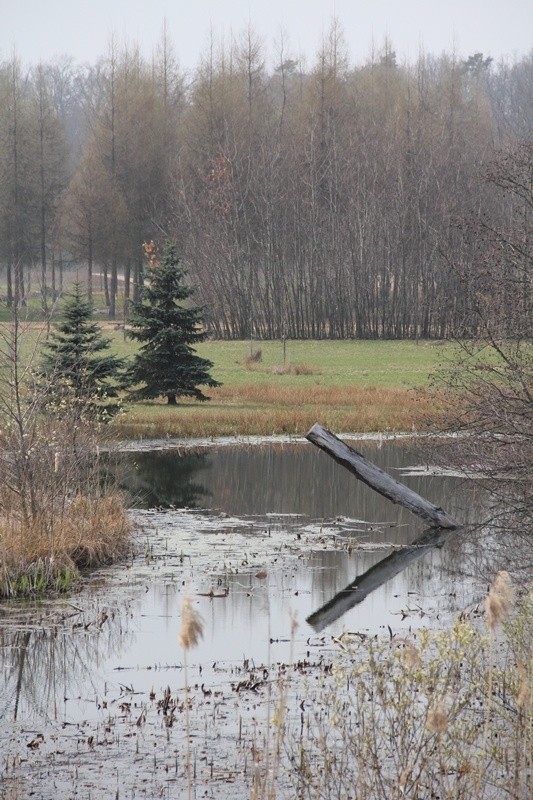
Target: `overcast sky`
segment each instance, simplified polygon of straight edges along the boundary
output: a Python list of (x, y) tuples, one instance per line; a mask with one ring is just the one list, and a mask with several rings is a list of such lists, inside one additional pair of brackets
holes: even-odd
[(312, 63), (333, 17), (341, 23), (352, 64), (364, 62), (373, 45), (379, 49), (387, 35), (400, 60), (414, 60), (422, 46), (427, 53), (438, 55), (444, 51), (463, 57), (479, 52), (497, 59), (503, 56), (512, 59), (529, 53), (533, 47), (533, 0), (0, 0), (0, 59), (10, 58), (14, 50), (23, 63), (33, 63), (66, 54), (81, 62), (92, 62), (106, 53), (112, 33), (117, 43), (138, 41), (146, 57), (150, 55), (161, 34), (164, 19), (182, 69), (193, 70), (206, 48), (211, 30), (216, 41), (237, 36), (249, 26), (265, 40), (267, 54), (274, 59), (282, 30), (287, 56), (306, 59)]

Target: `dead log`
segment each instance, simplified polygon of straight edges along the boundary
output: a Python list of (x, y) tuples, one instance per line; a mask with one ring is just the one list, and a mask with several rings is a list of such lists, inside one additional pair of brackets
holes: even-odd
[(309, 441), (324, 451), (340, 464), (346, 468), (367, 485), (396, 504), (400, 504), (429, 523), (434, 528), (456, 529), (462, 525), (442, 509), (431, 503), (375, 465), (332, 433), (327, 430), (317, 423), (311, 429), (306, 436)]

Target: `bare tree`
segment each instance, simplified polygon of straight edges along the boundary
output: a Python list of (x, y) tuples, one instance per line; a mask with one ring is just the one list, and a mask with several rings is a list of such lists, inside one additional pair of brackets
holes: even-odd
[(506, 530), (512, 527), (527, 533), (533, 524), (533, 477), (530, 470), (533, 459), (533, 353), (530, 345), (533, 325), (533, 141), (530, 139), (502, 152), (485, 173), (485, 179), (495, 193), (495, 206), (491, 214), (474, 215), (465, 222), (463, 234), (470, 244), (469, 261), (454, 265), (465, 285), (468, 304), (457, 361), (446, 377), (446, 383), (459, 397), (452, 409), (450, 421), (454, 429), (468, 434), (460, 440), (459, 458), (469, 462), (486, 477), (493, 497), (494, 524)]

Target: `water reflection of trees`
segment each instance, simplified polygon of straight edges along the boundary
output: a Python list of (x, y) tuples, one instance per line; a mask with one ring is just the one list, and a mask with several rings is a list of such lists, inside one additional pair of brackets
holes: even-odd
[[(177, 454), (173, 452), (142, 453), (119, 463), (120, 477), (132, 497), (142, 497), (143, 505), (169, 507), (205, 505), (208, 498), (213, 505), (238, 514), (269, 512), (302, 513), (316, 517), (344, 515), (376, 522), (388, 519), (402, 525), (379, 527), (362, 535), (363, 540), (405, 545), (417, 537), (417, 524), (407, 512), (401, 512), (311, 446), (225, 449)], [(110, 616), (101, 629), (93, 619), (88, 629), (72, 630), (62, 622), (47, 629), (23, 625), (17, 632), (10, 626), (0, 627), (0, 665), (4, 678), (0, 698), (0, 716), (61, 716), (64, 697), (77, 694), (80, 686), (98, 691), (97, 665), (112, 653), (123, 652), (128, 631)], [(309, 592), (316, 608), (387, 554), (358, 549), (360, 534), (356, 534), (351, 554), (336, 549), (302, 552), (299, 560), (281, 568), (265, 563), (269, 579), (261, 584), (245, 567), (239, 574), (219, 576), (230, 590), (228, 597), (217, 602), (212, 612), (220, 619), (230, 617), (254, 628), (259, 615), (269, 614), (273, 597), (289, 606), (294, 591)], [(462, 534), (437, 551), (428, 552), (422, 560), (410, 565), (394, 589), (428, 595), (437, 584), (440, 592), (451, 592), (454, 579), (462, 572), (489, 571), (489, 552)], [(405, 482), (467, 524), (479, 518), (483, 502), (482, 490), (478, 498), (459, 478), (411, 477)], [(403, 446), (387, 445), (373, 450), (370, 457), (388, 472), (407, 464), (420, 463), (420, 455)], [(383, 588), (382, 602), (390, 606), (393, 583)], [(490, 552), (494, 573), (496, 542)], [(174, 604), (175, 596), (170, 591), (166, 603)]]
[[(304, 514), (312, 518), (328, 518), (343, 515), (374, 522), (389, 520), (407, 525), (413, 521), (409, 512), (393, 507), (385, 500), (311, 445), (299, 444), (262, 447), (230, 447), (194, 452), (148, 452), (129, 457), (123, 481), (132, 497), (141, 497), (144, 507), (189, 507), (208, 506), (239, 515), (253, 515), (276, 512)], [(429, 473), (424, 476), (410, 476), (401, 479), (409, 486), (466, 524), (473, 522), (478, 502), (483, 502), (481, 495), (473, 501), (472, 487), (467, 487), (460, 478), (434, 476)], [(393, 473), (406, 465), (423, 463), (421, 452), (403, 443), (385, 443), (380, 447), (366, 441), (363, 449), (379, 467)]]
[(79, 630), (72, 630), (71, 626), (63, 622), (47, 627), (6, 626), (0, 628), (0, 668), (3, 678), (0, 694), (0, 718), (17, 718), (46, 720), (63, 718), (67, 711), (66, 703), (69, 698), (78, 697), (80, 692), (94, 691), (95, 695), (102, 689), (98, 687), (98, 666), (104, 659), (117, 654), (135, 634), (124, 630), (124, 620), (110, 613), (104, 617), (96, 617), (94, 621), (84, 618)]
[(189, 451), (178, 453), (171, 451), (138, 453), (133, 456), (122, 457), (117, 466), (121, 486), (126, 490), (131, 500), (131, 505), (142, 508), (194, 508), (207, 505), (210, 491), (199, 478), (201, 473), (207, 473), (211, 466), (210, 454), (206, 451)]

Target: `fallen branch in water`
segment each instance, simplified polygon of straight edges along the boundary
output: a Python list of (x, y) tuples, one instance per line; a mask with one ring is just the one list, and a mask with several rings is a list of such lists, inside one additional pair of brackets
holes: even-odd
[(357, 478), (394, 503), (402, 505), (416, 515), (430, 523), (433, 528), (455, 529), (461, 527), (460, 523), (442, 509), (436, 506), (382, 470), (330, 432), (317, 423), (311, 428), (306, 437), (309, 441), (324, 451), (340, 464), (354, 474)]

